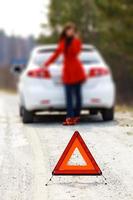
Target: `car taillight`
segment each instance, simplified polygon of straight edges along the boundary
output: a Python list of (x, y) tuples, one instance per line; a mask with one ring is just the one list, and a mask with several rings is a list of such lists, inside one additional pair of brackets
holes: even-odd
[(34, 78), (43, 78), (47, 79), (51, 78), (50, 72), (46, 69), (32, 69), (34, 70), (29, 70), (27, 74), (29, 77)]
[(89, 77), (89, 78), (98, 77), (108, 75), (110, 73), (109, 69), (105, 68), (92, 68), (91, 70), (90, 68)]

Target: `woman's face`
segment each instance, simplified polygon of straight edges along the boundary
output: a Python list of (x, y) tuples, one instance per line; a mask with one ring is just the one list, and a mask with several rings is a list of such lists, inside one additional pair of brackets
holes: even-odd
[(73, 37), (75, 35), (75, 31), (73, 27), (72, 27), (66, 30), (66, 36), (69, 37)]

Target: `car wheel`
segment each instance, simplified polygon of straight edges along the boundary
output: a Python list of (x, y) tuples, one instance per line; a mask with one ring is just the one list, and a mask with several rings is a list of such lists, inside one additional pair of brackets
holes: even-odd
[(114, 108), (109, 108), (111, 109), (106, 109), (102, 110), (101, 114), (102, 113), (103, 120), (106, 121), (112, 121), (114, 118)]
[(21, 118), (23, 115), (23, 106), (20, 106), (19, 109), (19, 114)]
[(34, 113), (31, 111), (29, 111), (24, 108), (23, 107), (23, 112), (22, 119), (23, 123), (33, 123), (34, 117)]

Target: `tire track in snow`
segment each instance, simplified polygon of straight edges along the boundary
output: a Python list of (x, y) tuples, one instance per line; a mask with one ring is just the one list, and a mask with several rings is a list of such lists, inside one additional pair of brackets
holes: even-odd
[(34, 200), (47, 200), (48, 192), (47, 187), (45, 185), (46, 181), (47, 183), (46, 176), (47, 178), (46, 164), (46, 159), (44, 163), (44, 157), (43, 152), (42, 150), (40, 141), (38, 137), (37, 131), (33, 128), (27, 126), (24, 127), (29, 143), (31, 146), (34, 156), (34, 187), (33, 185), (34, 189)]

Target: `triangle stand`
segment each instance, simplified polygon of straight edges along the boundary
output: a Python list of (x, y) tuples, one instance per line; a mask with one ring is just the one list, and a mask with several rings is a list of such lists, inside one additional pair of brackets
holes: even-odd
[(52, 175), (48, 182), (44, 185), (47, 186), (48, 186), (51, 181), (52, 181), (53, 175)]
[[(50, 185), (49, 184), (52, 180), (54, 175), (51, 176), (51, 177), (45, 185), (46, 186)], [(107, 185), (107, 181), (106, 177), (102, 174), (102, 176), (104, 180), (105, 183), (103, 184)]]
[[(101, 174), (106, 182), (106, 178), (102, 175), (102, 172), (95, 160), (85, 143), (78, 131), (76, 131), (73, 135), (67, 146), (64, 151), (62, 155), (54, 169), (52, 173), (52, 176), (47, 183), (46, 186), (52, 181), (53, 176), (101, 176)], [(78, 149), (85, 162), (85, 165), (68, 165), (68, 163), (76, 148)]]

